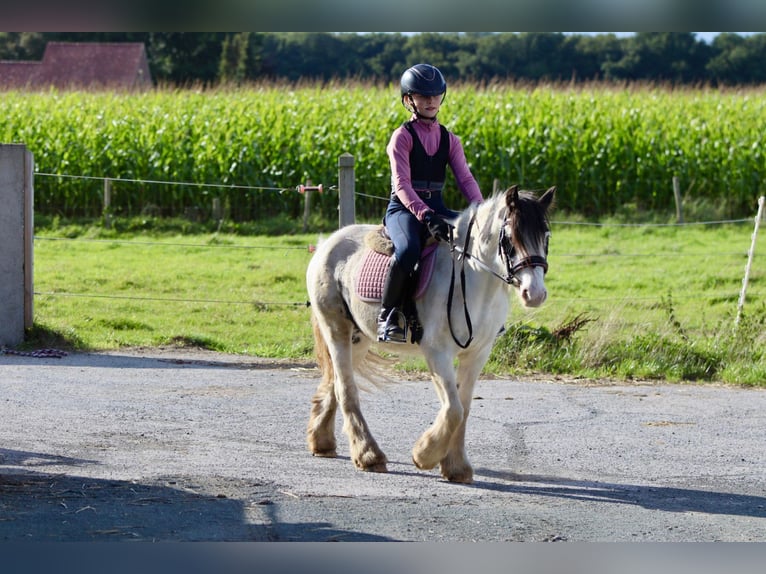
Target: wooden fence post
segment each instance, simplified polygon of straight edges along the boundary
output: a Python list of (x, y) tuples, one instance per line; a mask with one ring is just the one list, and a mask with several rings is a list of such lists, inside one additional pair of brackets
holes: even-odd
[(354, 156), (348, 153), (345, 153), (339, 156), (338, 163), (339, 220), (339, 228), (355, 223), (355, 187)]
[(104, 178), (103, 216), (104, 225), (106, 229), (111, 229), (111, 180), (108, 178)]
[(310, 214), (310, 207), (311, 189), (309, 189), (312, 185), (311, 180), (307, 180), (304, 189), (303, 187), (304, 201), (303, 230), (304, 234), (308, 229), (308, 222)]
[(684, 221), (682, 211), (682, 200), (680, 190), (680, 185), (679, 180), (677, 176), (673, 176), (672, 181), (674, 195), (676, 207), (676, 219), (677, 223), (683, 223)]

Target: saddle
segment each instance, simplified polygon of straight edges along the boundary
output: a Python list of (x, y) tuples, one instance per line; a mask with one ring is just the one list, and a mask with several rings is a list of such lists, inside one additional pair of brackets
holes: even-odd
[[(385, 226), (381, 225), (370, 232), (365, 238), (366, 251), (355, 284), (356, 295), (363, 301), (372, 303), (381, 302), (384, 282), (393, 259), (393, 244), (386, 232)], [(422, 328), (418, 319), (415, 301), (423, 296), (429, 284), (433, 274), (437, 243), (435, 240), (426, 244), (421, 253), (420, 259), (416, 268), (414, 282), (415, 288), (409, 293), (405, 293), (402, 311), (407, 321), (412, 343), (417, 343), (422, 335)]]

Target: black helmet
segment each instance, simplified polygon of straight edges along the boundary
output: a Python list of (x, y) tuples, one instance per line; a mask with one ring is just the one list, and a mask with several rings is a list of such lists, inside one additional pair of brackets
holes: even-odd
[(416, 64), (405, 71), (401, 78), (401, 95), (418, 94), (425, 96), (436, 96), (446, 93), (447, 85), (442, 73), (434, 66), (427, 64)]

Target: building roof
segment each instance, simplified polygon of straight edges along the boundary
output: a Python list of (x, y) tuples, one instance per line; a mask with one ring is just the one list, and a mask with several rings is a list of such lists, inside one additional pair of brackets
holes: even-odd
[(41, 68), (41, 63), (37, 62), (21, 61), (0, 61), (0, 87), (12, 87), (25, 88), (35, 84), (37, 76)]
[(0, 88), (20, 88), (43, 89), (51, 87), (62, 89), (133, 89), (150, 87), (152, 83), (144, 43), (81, 43), (49, 42), (46, 46), (42, 62), (16, 61), (0, 61)]

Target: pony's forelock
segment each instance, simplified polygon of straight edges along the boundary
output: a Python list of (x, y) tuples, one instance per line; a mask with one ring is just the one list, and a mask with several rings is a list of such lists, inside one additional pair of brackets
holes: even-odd
[(512, 241), (517, 250), (526, 254), (528, 251), (527, 247), (539, 242), (549, 230), (549, 222), (546, 208), (539, 202), (536, 194), (526, 191), (520, 191), (515, 207), (508, 216), (508, 220)]

